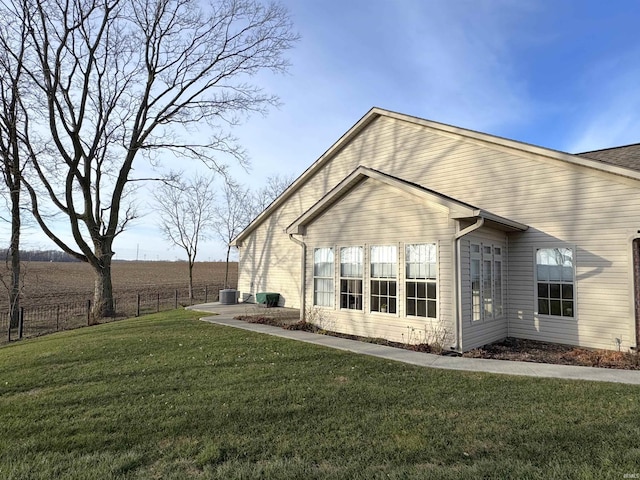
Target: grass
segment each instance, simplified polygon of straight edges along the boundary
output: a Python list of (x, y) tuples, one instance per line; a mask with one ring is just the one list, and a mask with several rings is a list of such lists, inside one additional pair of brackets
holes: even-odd
[(626, 385), (553, 380), (434, 370), (422, 368), (199, 322), (191, 312), (175, 311), (52, 335), (0, 348), (0, 477), (4, 479), (117, 479), (364, 478), (623, 478), (624, 474), (640, 474), (640, 388)]

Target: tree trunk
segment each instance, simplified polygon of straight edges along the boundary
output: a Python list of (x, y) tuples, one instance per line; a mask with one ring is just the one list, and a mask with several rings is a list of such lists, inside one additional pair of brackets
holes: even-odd
[(115, 316), (111, 270), (111, 256), (103, 256), (101, 265), (92, 265), (95, 277), (95, 284), (93, 304), (90, 314), (90, 320), (91, 324), (96, 324), (100, 318), (111, 317)]
[(229, 266), (229, 260), (231, 247), (229, 246), (228, 246), (226, 255), (226, 259), (225, 274), (224, 287), (225, 289), (229, 288), (228, 280)]
[(188, 259), (189, 280), (188, 287), (189, 293), (189, 297), (190, 301), (194, 299), (193, 290), (193, 271), (194, 261), (193, 259), (190, 255)]
[(12, 217), (11, 226), (11, 239), (10, 246), (11, 268), (11, 283), (9, 295), (10, 305), (10, 323), (13, 328), (17, 327), (19, 323), (20, 301), (20, 276), (21, 272), (20, 253), (20, 231), (21, 227), (20, 208), (20, 182), (19, 177), (11, 190), (11, 213)]

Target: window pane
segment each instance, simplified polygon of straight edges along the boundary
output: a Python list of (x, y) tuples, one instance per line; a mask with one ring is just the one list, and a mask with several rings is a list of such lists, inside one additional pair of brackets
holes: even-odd
[(571, 301), (562, 301), (562, 315), (565, 316), (572, 317), (573, 315), (573, 302)]
[(430, 283), (427, 283), (427, 293), (426, 298), (431, 299), (436, 299), (436, 284), (432, 282), (428, 282)]
[(429, 300), (427, 303), (427, 317), (432, 318), (436, 318), (436, 301)]
[(391, 313), (397, 313), (397, 303), (396, 298), (392, 297), (389, 300), (388, 308), (388, 312)]
[(326, 306), (333, 307), (334, 290), (332, 278), (314, 278), (314, 305), (322, 306)]
[(549, 300), (545, 299), (539, 299), (538, 302), (538, 313), (544, 315), (548, 315), (549, 313)]
[(341, 308), (350, 309), (355, 309), (362, 310), (362, 280), (352, 280), (342, 279), (340, 283), (341, 285)]
[(374, 311), (380, 311), (380, 298), (378, 297), (372, 297), (371, 300), (371, 310)]
[(435, 278), (436, 272), (436, 244), (414, 244), (412, 245), (406, 245), (405, 250), (406, 274), (407, 278), (418, 278), (422, 279), (431, 278)]
[(319, 248), (314, 250), (314, 276), (325, 276), (323, 277), (333, 276), (333, 267), (334, 263), (333, 248)]
[(417, 316), (424, 317), (426, 317), (426, 301), (424, 300), (418, 300), (417, 303)]
[(549, 265), (573, 267), (573, 251), (569, 248), (542, 248), (537, 250), (536, 257), (536, 261), (538, 265)]
[(503, 306), (502, 271), (502, 262), (497, 260), (494, 263), (494, 284), (495, 282), (494, 291), (494, 304), (495, 308), (494, 313), (497, 316), (501, 316), (503, 312)]
[(549, 271), (549, 280), (552, 281), (560, 281), (562, 278), (562, 267), (560, 266), (553, 265), (548, 267)]
[(537, 277), (539, 281), (548, 281), (549, 279), (549, 267), (546, 265), (537, 265)]
[(549, 284), (549, 297), (553, 299), (557, 299), (561, 298), (560, 295), (560, 284), (552, 283), (553, 284)]
[(538, 283), (538, 297), (543, 298), (548, 298), (549, 296), (549, 285), (546, 283)]
[(417, 283), (417, 297), (422, 299), (426, 298), (426, 287), (425, 283), (419, 282), (421, 283)]
[(470, 273), (471, 279), (472, 301), (472, 320), (477, 321), (481, 320), (480, 297), (480, 259), (472, 259), (470, 265), (471, 269)]
[(341, 276), (346, 277), (362, 277), (362, 247), (343, 247), (341, 250)]
[(406, 306), (407, 311), (407, 315), (414, 316), (416, 315), (416, 300), (411, 299), (407, 299)]
[(562, 298), (565, 299), (573, 299), (573, 284), (563, 284), (562, 287)]
[(397, 247), (392, 245), (390, 246), (371, 246), (371, 276), (378, 278), (396, 278), (397, 254)]
[(550, 314), (552, 315), (561, 316), (561, 302), (558, 300), (550, 300)]

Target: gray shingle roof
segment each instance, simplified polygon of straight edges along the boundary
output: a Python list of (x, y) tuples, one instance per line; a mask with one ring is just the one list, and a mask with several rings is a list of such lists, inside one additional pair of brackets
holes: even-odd
[(574, 154), (575, 155), (586, 158), (599, 161), (610, 164), (635, 170), (640, 172), (640, 143), (623, 146), (610, 148)]

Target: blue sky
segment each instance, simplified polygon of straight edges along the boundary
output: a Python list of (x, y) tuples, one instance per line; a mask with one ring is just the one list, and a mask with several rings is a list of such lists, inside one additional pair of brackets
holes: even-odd
[[(249, 152), (252, 164), (250, 173), (234, 168), (234, 175), (241, 182), (258, 189), (266, 174), (299, 175), (373, 106), (572, 153), (640, 142), (640, 1), (543, 0), (283, 0), (302, 39), (289, 54), (292, 66), (287, 75), (261, 75), (256, 79), (266, 91), (279, 95), (283, 105), (265, 117), (253, 117), (234, 131)], [(116, 258), (128, 258), (169, 259), (182, 258), (181, 252), (163, 243), (151, 216), (147, 216), (115, 242)], [(212, 242), (203, 245), (199, 260), (223, 259), (224, 247)], [(36, 231), (26, 246), (42, 246)]]

